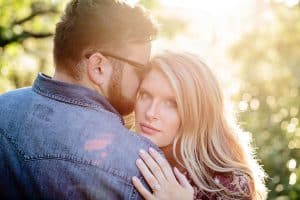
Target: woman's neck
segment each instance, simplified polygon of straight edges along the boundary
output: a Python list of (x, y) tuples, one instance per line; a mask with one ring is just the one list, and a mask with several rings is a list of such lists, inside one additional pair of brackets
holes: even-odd
[[(170, 146), (162, 147), (161, 149), (164, 153), (165, 155), (167, 160), (171, 166), (172, 167), (176, 167), (179, 171), (183, 172), (187, 170), (177, 162), (173, 154), (173, 147), (172, 145), (168, 145)], [(181, 158), (180, 153), (175, 152), (177, 153), (177, 156), (180, 162), (183, 163)]]

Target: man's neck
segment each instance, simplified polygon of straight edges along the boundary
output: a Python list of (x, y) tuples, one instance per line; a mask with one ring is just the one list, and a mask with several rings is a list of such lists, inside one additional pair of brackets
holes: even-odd
[(54, 77), (53, 75), (52, 79), (55, 80), (63, 82), (67, 82), (68, 83), (81, 85), (80, 83), (73, 78), (72, 78), (69, 76), (63, 73), (55, 72)]

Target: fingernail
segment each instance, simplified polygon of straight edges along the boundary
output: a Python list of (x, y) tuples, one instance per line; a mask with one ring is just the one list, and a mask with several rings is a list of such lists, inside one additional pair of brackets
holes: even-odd
[(133, 181), (137, 181), (139, 179), (135, 176), (133, 176), (132, 179)]
[(141, 164), (142, 162), (142, 160), (141, 159), (137, 159), (136, 162), (137, 164)]
[(145, 150), (141, 149), (138, 151), (142, 154), (146, 153)]
[(149, 149), (150, 152), (155, 152), (155, 149), (151, 147)]
[(179, 170), (175, 167), (174, 166), (174, 171), (176, 171), (176, 173), (179, 173)]

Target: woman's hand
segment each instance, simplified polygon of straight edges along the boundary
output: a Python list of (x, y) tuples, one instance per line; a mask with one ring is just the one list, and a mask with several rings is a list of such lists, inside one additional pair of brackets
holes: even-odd
[(140, 155), (142, 159), (138, 159), (136, 162), (137, 166), (146, 180), (153, 192), (148, 191), (137, 177), (133, 177), (132, 180), (134, 185), (141, 195), (147, 200), (177, 200), (192, 200), (194, 192), (192, 187), (189, 183), (185, 176), (176, 168), (174, 168), (174, 174), (167, 160), (162, 157), (157, 151), (152, 148), (149, 149), (150, 154), (149, 154), (143, 150), (140, 150)]

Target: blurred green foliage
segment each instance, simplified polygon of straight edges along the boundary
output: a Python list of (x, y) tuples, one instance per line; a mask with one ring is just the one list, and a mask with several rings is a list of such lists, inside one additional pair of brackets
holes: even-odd
[(231, 48), (230, 53), (232, 58), (240, 64), (240, 78), (242, 81), (240, 92), (235, 99), (239, 104), (241, 112), (239, 117), (243, 128), (253, 134), (255, 143), (258, 148), (258, 155), (269, 177), (267, 181), (267, 185), (270, 190), (269, 199), (300, 199), (300, 127), (299, 123), (300, 117), (300, 31), (300, 6), (288, 7), (279, 4), (271, 4), (271, 20), (258, 24), (253, 30), (246, 34)]
[[(240, 41), (233, 45), (229, 52), (233, 61), (239, 63), (241, 84), (239, 93), (233, 98), (241, 111), (239, 119), (243, 128), (253, 134), (255, 144), (258, 148), (258, 157), (263, 165), (269, 177), (267, 184), (270, 191), (268, 199), (300, 199), (300, 119), (300, 6), (288, 7), (281, 4), (275, 4), (270, 7), (273, 19), (268, 22), (258, 23), (253, 30), (244, 35)], [(51, 0), (0, 0), (0, 94), (13, 89), (31, 85), (37, 72), (41, 71), (49, 74), (53, 73), (52, 50), (52, 36), (55, 25), (67, 1)], [(178, 18), (170, 17), (162, 11), (158, 0), (143, 0), (139, 2), (151, 9), (155, 17), (158, 18), (162, 29), (161, 36), (171, 39), (186, 28), (185, 22)]]
[(59, 15), (64, 3), (63, 1), (57, 1), (19, 0), (0, 0), (0, 83), (0, 93), (17, 88), (30, 85), (35, 77), (36, 73), (40, 71), (47, 72), (53, 70), (50, 66), (52, 65), (51, 50), (52, 41), (51, 37), (55, 26), (55, 22), (59, 19)]

